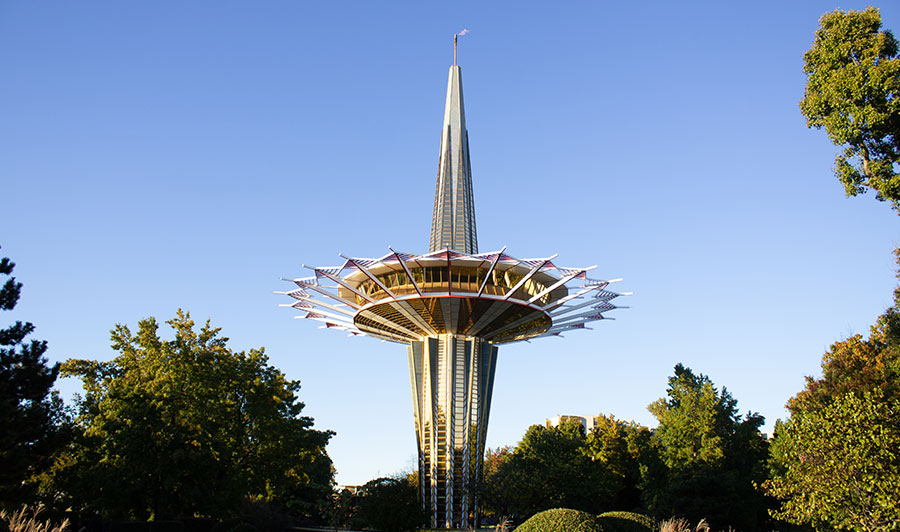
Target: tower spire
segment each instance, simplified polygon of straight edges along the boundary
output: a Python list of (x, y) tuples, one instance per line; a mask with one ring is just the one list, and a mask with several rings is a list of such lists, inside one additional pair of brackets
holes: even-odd
[(472, 254), (477, 253), (477, 239), (469, 151), (462, 92), (461, 69), (456, 63), (456, 47), (457, 35), (454, 35), (454, 65), (450, 66), (439, 157), (434, 206), (429, 247), (430, 251), (446, 249)]

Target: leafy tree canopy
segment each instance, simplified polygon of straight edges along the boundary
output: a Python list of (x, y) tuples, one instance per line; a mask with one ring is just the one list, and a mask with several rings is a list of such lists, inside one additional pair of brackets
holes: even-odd
[[(64, 442), (66, 417), (61, 400), (51, 389), (58, 375), (59, 365), (48, 366), (44, 354), (48, 348), (45, 341), (25, 338), (35, 329), (31, 323), (18, 321), (0, 331), (0, 508), (5, 507), (11, 510), (20, 506), (32, 496), (34, 488), (33, 477), (49, 466), (53, 454)], [(11, 277), (15, 264), (5, 257), (0, 260), (0, 275), (8, 276), (0, 289), (0, 310), (12, 310), (19, 300), (22, 284)]]
[(418, 498), (418, 479), (409, 477), (382, 477), (368, 482), (361, 489), (359, 505), (359, 514), (366, 526), (382, 532), (406, 532), (419, 529), (425, 521), (425, 516)]
[(592, 460), (603, 465), (611, 477), (615, 494), (614, 498), (606, 509), (635, 509), (641, 506), (642, 471), (658, 466), (658, 452), (652, 440), (652, 432), (647, 428), (637, 423), (617, 419), (612, 415), (601, 415), (594, 417), (594, 428), (586, 435), (585, 452)]
[(879, 200), (890, 202), (895, 209), (900, 210), (900, 101), (900, 61), (897, 41), (890, 31), (881, 31), (881, 15), (877, 9), (870, 7), (863, 11), (836, 11), (823, 15), (812, 48), (804, 54), (805, 72), (808, 77), (804, 99), (800, 103), (800, 108), (810, 127), (824, 128), (833, 142), (845, 148), (836, 158), (835, 172), (849, 196), (874, 189)]
[(871, 531), (897, 530), (900, 525), (900, 504), (897, 497), (900, 485), (900, 401), (885, 401), (881, 390), (848, 393), (836, 396), (826, 404), (812, 408), (797, 409), (787, 423), (779, 425), (772, 453), (780, 466), (767, 487), (771, 494), (783, 500), (781, 508), (773, 512), (774, 516), (798, 524), (808, 524), (820, 529)]
[(900, 394), (900, 287), (895, 292), (895, 303), (876, 322), (867, 339), (859, 334), (835, 343), (823, 357), (821, 379), (807, 378), (806, 387), (787, 402), (791, 418), (777, 425), (770, 460), (772, 480), (766, 484), (769, 493), (781, 499), (781, 507), (773, 512), (778, 518), (819, 527), (853, 530), (895, 530), (900, 520), (900, 504), (896, 496), (900, 488)]
[(639, 425), (618, 420), (611, 416), (597, 416), (594, 430), (586, 434), (581, 422), (564, 422), (559, 427), (531, 426), (514, 449), (504, 448), (488, 451), (485, 460), (481, 499), (487, 509), (501, 515), (517, 515), (520, 519), (544, 510), (562, 507), (595, 513), (611, 510), (633, 509), (640, 505), (641, 460), (647, 457), (651, 431)]
[(120, 353), (113, 361), (69, 360), (62, 367), (64, 374), (81, 378), (86, 393), (79, 403), (78, 436), (67, 457), (59, 462), (48, 483), (47, 491), (60, 497), (63, 504), (111, 518), (158, 518), (190, 515), (223, 517), (247, 498), (280, 503), (299, 513), (309, 514), (316, 502), (330, 495), (334, 471), (324, 448), (333, 432), (312, 429), (313, 419), (300, 415), (304, 405), (297, 398), (300, 382), (287, 380), (281, 372), (269, 365), (262, 349), (234, 353), (209, 321), (197, 331), (189, 315), (179, 310), (175, 319), (165, 322), (175, 330), (175, 340), (161, 340), (155, 318), (144, 319), (134, 334), (126, 325), (117, 325), (111, 332), (112, 348)]
[(659, 472), (646, 471), (644, 497), (650, 509), (663, 518), (674, 515), (696, 520), (707, 518), (715, 528), (735, 527), (741, 530), (755, 530), (765, 514), (762, 498), (755, 490), (754, 483), (765, 480), (766, 443), (759, 431), (764, 421), (763, 417), (755, 413), (739, 416), (737, 402), (725, 388), (719, 391), (708, 377), (678, 364), (669, 380), (667, 397), (661, 398), (647, 407), (660, 422), (653, 436), (658, 442), (664, 468)]
[(599, 464), (594, 464), (583, 450), (585, 439), (584, 429), (580, 422), (562, 424), (558, 427), (531, 426), (502, 467), (500, 477), (508, 484), (504, 490), (512, 499), (509, 505), (511, 512), (521, 516), (530, 515), (549, 508), (564, 507), (587, 511), (592, 511), (611, 495), (609, 479)]

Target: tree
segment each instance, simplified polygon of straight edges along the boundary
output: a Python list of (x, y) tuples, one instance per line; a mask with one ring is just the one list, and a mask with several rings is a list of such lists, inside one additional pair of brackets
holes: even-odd
[(818, 527), (857, 530), (897, 530), (895, 523), (900, 522), (900, 504), (896, 499), (900, 482), (900, 407), (900, 288), (895, 293), (895, 302), (877, 321), (866, 338), (859, 334), (833, 344), (823, 357), (821, 379), (807, 378), (805, 388), (787, 402), (790, 419), (777, 425), (771, 451), (770, 466), (772, 479), (766, 483), (767, 492), (780, 499), (781, 507), (771, 513), (779, 518)]
[(797, 410), (788, 422), (779, 425), (772, 454), (777, 457), (778, 471), (766, 486), (770, 493), (784, 500), (780, 509), (772, 513), (777, 517), (798, 524), (808, 524), (818, 528), (853, 530), (874, 532), (900, 529), (900, 503), (897, 499), (900, 485), (900, 401), (885, 401), (882, 390), (858, 394), (852, 391), (837, 396), (821, 407)]
[(325, 447), (333, 432), (314, 430), (312, 418), (299, 415), (305, 405), (297, 399), (300, 382), (286, 380), (284, 374), (268, 364), (262, 348), (234, 353), (208, 322), (197, 332), (189, 315), (179, 310), (176, 318), (166, 322), (176, 331), (174, 340), (161, 340), (155, 318), (140, 321), (137, 335), (121, 324), (111, 331), (112, 347), (120, 354), (111, 361), (69, 360), (62, 365), (63, 374), (81, 377), (86, 393), (79, 401), (78, 432), (74, 445), (52, 474), (48, 489), (57, 494), (65, 505), (109, 518), (160, 518), (189, 515), (222, 517), (232, 512), (244, 498), (279, 503), (302, 515), (311, 513), (317, 501), (330, 497), (333, 473)]
[(657, 460), (651, 440), (652, 434), (649, 429), (634, 422), (628, 422), (601, 414), (594, 418), (594, 427), (586, 436), (586, 451), (593, 460), (602, 464), (611, 475), (614, 483), (614, 500), (607, 509), (612, 510), (632, 510), (641, 507), (641, 470), (652, 467)]
[(734, 527), (745, 531), (756, 530), (765, 516), (764, 501), (753, 485), (765, 479), (766, 444), (759, 430), (765, 419), (755, 412), (740, 416), (737, 409), (737, 402), (726, 389), (718, 390), (707, 376), (694, 374), (691, 369), (678, 364), (668, 382), (667, 397), (661, 398), (647, 407), (660, 423), (654, 433), (664, 467), (648, 475), (644, 496), (650, 509), (662, 519), (674, 515), (696, 520), (707, 518), (714, 528)]
[(359, 503), (359, 514), (365, 524), (376, 530), (384, 532), (405, 532), (415, 530), (421, 527), (425, 520), (425, 515), (418, 499), (418, 480), (407, 477), (392, 478), (388, 477), (371, 480), (362, 487)]
[[(59, 364), (48, 366), (44, 353), (48, 350), (46, 341), (25, 338), (35, 329), (32, 323), (17, 321), (12, 325), (0, 330), (0, 428), (0, 506), (12, 510), (28, 500), (33, 495), (34, 487), (33, 478), (49, 465), (54, 453), (64, 441), (66, 416), (61, 400), (51, 389), (58, 375)], [(0, 310), (12, 310), (19, 300), (22, 284), (10, 276), (0, 288)], [(0, 274), (7, 276), (12, 274), (15, 264), (5, 257), (0, 260)]]
[(845, 147), (836, 158), (835, 174), (844, 185), (847, 195), (856, 195), (870, 188), (875, 190), (877, 199), (890, 202), (895, 210), (900, 210), (900, 133), (900, 61), (897, 41), (890, 31), (881, 31), (881, 16), (877, 9), (870, 7), (863, 11), (836, 11), (823, 15), (812, 48), (806, 52), (804, 70), (808, 77), (805, 95), (799, 106), (809, 127), (824, 128), (834, 144)]
[(479, 489), (480, 510), (489, 515), (493, 514), (499, 518), (513, 513), (508, 506), (515, 498), (513, 492), (516, 488), (508, 477), (514, 471), (506, 463), (512, 459), (513, 449), (510, 445), (494, 449), (487, 448), (483, 464), (483, 479)]
[(586, 436), (581, 422), (562, 423), (559, 427), (531, 426), (511, 453), (500, 451), (499, 464), (493, 465), (494, 459), (489, 456), (482, 493), (491, 509), (501, 514), (514, 514), (524, 518), (544, 510), (561, 507), (596, 513), (614, 508), (617, 488), (616, 478), (601, 461), (593, 459), (586, 446)]

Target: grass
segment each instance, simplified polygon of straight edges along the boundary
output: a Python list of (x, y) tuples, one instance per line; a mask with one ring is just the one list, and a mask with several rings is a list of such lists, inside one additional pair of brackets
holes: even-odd
[(672, 518), (662, 522), (660, 524), (659, 532), (710, 532), (710, 527), (706, 520), (702, 519), (697, 523), (696, 527), (692, 527), (688, 521), (682, 518)]
[(4, 510), (0, 510), (0, 519), (6, 522), (10, 532), (65, 532), (69, 527), (69, 523), (68, 519), (64, 520), (61, 524), (57, 525), (52, 524), (49, 520), (43, 522), (38, 518), (42, 508), (38, 507), (33, 511), (29, 511), (28, 507), (24, 507), (17, 512), (8, 512)]

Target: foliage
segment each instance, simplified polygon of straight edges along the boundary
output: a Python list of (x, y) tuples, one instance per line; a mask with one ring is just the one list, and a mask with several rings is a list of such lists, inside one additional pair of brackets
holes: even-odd
[(612, 486), (614, 494), (612, 500), (607, 502), (607, 509), (632, 509), (641, 506), (641, 470), (652, 468), (658, 460), (656, 449), (653, 448), (652, 433), (649, 429), (636, 423), (618, 420), (613, 416), (601, 415), (594, 417), (594, 428), (586, 435), (585, 450), (592, 461), (600, 463), (611, 476)]
[(645, 468), (644, 498), (649, 508), (660, 518), (675, 515), (695, 520), (708, 517), (713, 526), (723, 528), (729, 526), (746, 531), (755, 530), (765, 517), (765, 501), (754, 485), (765, 480), (766, 442), (758, 431), (765, 419), (758, 414), (750, 413), (743, 417), (738, 414), (737, 402), (725, 388), (719, 391), (705, 374), (696, 375), (689, 369), (678, 363), (670, 380), (666, 398), (661, 398), (647, 407), (660, 423), (653, 435), (657, 441), (663, 467), (654, 471)]
[(324, 447), (333, 433), (312, 429), (313, 419), (299, 415), (304, 405), (297, 398), (300, 382), (287, 380), (281, 372), (269, 365), (262, 349), (234, 353), (208, 322), (197, 332), (189, 315), (179, 310), (176, 318), (166, 322), (176, 331), (174, 340), (161, 340), (155, 318), (142, 320), (135, 335), (124, 325), (117, 325), (111, 334), (112, 346), (120, 354), (110, 362), (71, 359), (62, 365), (63, 374), (81, 377), (86, 393), (79, 401), (78, 436), (66, 456), (58, 462), (47, 484), (47, 491), (56, 495), (62, 504), (110, 518), (141, 519), (191, 515), (224, 518), (246, 498), (279, 503), (300, 514), (310, 514), (317, 501), (330, 495), (333, 471)]
[(482, 492), (485, 505), (500, 515), (515, 514), (527, 517), (546, 509), (564, 507), (595, 513), (613, 508), (617, 486), (615, 476), (601, 461), (592, 459), (586, 446), (586, 437), (581, 423), (563, 423), (558, 427), (531, 426), (513, 451), (504, 450), (499, 456), (488, 456)]
[(536, 514), (516, 528), (514, 532), (604, 532), (594, 516), (585, 512), (569, 509), (557, 508), (544, 511)]
[(900, 340), (896, 323), (898, 305), (896, 304), (887, 310), (870, 330), (869, 338), (865, 339), (859, 334), (833, 344), (823, 357), (822, 366), (823, 377), (816, 379), (807, 376), (805, 389), (789, 400), (786, 406), (792, 414), (812, 409), (825, 407), (834, 399), (850, 392), (869, 391), (879, 391), (886, 401), (900, 398)]
[[(54, 453), (65, 443), (67, 418), (61, 399), (51, 389), (58, 375), (59, 365), (48, 366), (44, 354), (47, 349), (46, 341), (25, 338), (35, 329), (31, 323), (16, 321), (13, 325), (0, 330), (0, 429), (0, 506), (10, 509), (21, 506), (33, 496), (33, 477), (49, 467)], [(19, 300), (22, 285), (10, 276), (0, 289), (0, 310), (12, 310)], [(11, 276), (15, 264), (5, 257), (0, 260), (0, 275)]]
[(900, 401), (885, 402), (882, 392), (877, 391), (859, 394), (852, 392), (836, 397), (824, 407), (795, 412), (776, 437), (779, 461), (783, 466), (782, 473), (767, 484), (771, 492), (785, 501), (776, 516), (798, 524), (827, 525), (838, 529), (871, 531), (900, 529), (900, 501), (896, 498), (900, 490)]
[(792, 522), (830, 528), (868, 530), (896, 530), (900, 521), (900, 504), (895, 496), (900, 489), (900, 388), (900, 289), (894, 292), (894, 305), (879, 317), (868, 338), (856, 335), (832, 345), (823, 357), (821, 379), (807, 378), (805, 389), (789, 400), (787, 406), (792, 416), (788, 420), (777, 424), (771, 451), (770, 466), (772, 478), (766, 485), (767, 491), (781, 500), (781, 507), (772, 514)]
[(483, 480), (479, 488), (479, 498), (481, 510), (488, 514), (495, 514), (499, 517), (506, 516), (512, 513), (509, 506), (511, 501), (515, 499), (515, 492), (519, 490), (510, 477), (514, 474), (514, 469), (507, 463), (512, 459), (513, 447), (505, 446), (495, 449), (487, 448), (483, 464)]
[(69, 527), (69, 521), (65, 520), (57, 525), (48, 520), (44, 521), (40, 520), (39, 516), (41, 512), (41, 508), (39, 507), (32, 511), (26, 507), (22, 507), (18, 512), (8, 512), (0, 508), (0, 524), (5, 524), (9, 532), (65, 532)]
[(822, 16), (813, 47), (804, 54), (805, 63), (804, 70), (808, 77), (805, 95), (799, 106), (810, 127), (824, 128), (833, 142), (845, 148), (836, 158), (835, 174), (844, 185), (847, 195), (855, 195), (869, 188), (874, 189), (879, 200), (890, 202), (895, 209), (900, 209), (900, 174), (896, 171), (900, 160), (900, 62), (898, 55), (898, 43), (890, 31), (881, 31), (881, 16), (877, 9), (870, 7), (863, 11), (835, 11)]
[[(276, 504), (264, 500), (260, 498), (245, 499), (239, 507), (236, 513), (236, 516), (240, 523), (250, 526), (254, 530), (260, 532), (281, 532), (289, 527), (292, 523), (291, 516)], [(239, 525), (235, 525), (226, 532), (231, 532)]]
[(603, 532), (653, 532), (657, 529), (656, 522), (653, 518), (645, 515), (631, 512), (608, 512), (601, 514), (597, 517)]
[(359, 514), (363, 521), (371, 528), (384, 532), (405, 532), (418, 529), (426, 521), (417, 494), (417, 482), (411, 482), (409, 478), (394, 478), (384, 477), (370, 481), (363, 486), (359, 506)]
[(331, 503), (328, 514), (328, 524), (335, 529), (341, 528), (351, 530), (358, 530), (366, 526), (359, 514), (359, 507), (361, 500), (361, 494), (352, 491), (344, 487), (340, 492), (333, 494)]

